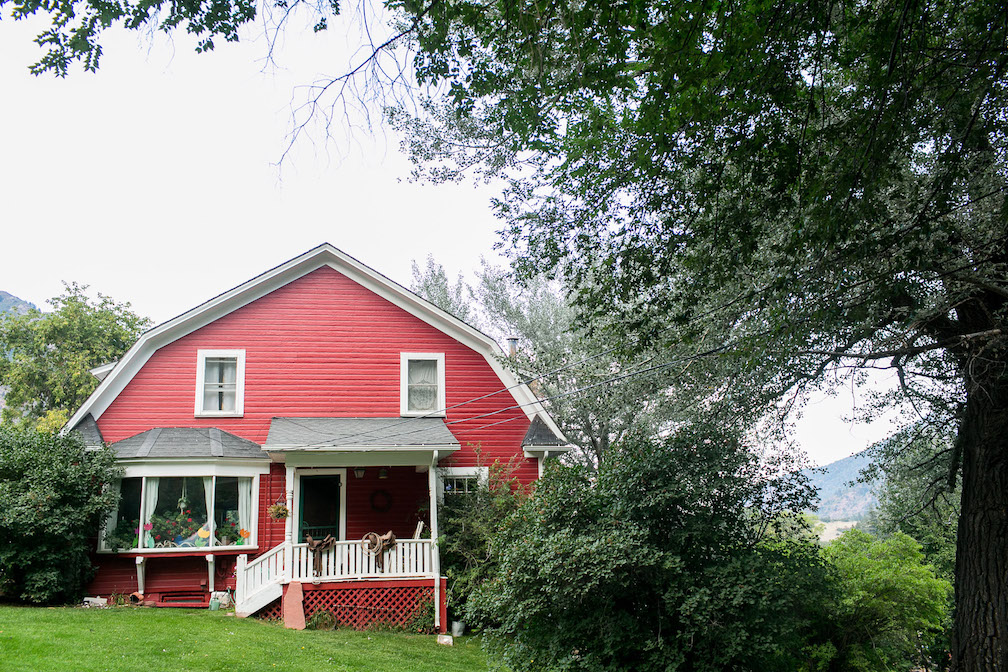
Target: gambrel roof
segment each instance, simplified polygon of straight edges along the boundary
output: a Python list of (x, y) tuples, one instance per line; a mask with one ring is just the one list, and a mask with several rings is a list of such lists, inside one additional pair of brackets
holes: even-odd
[(493, 339), (326, 242), (144, 333), (123, 357), (109, 371), (102, 367), (104, 376), (99, 386), (76, 412), (67, 424), (67, 428), (76, 428), (90, 415), (94, 421), (99, 418), (158, 349), (201, 328), (230, 313), (320, 268), (327, 266), (482, 355), (531, 422), (538, 418), (555, 437), (563, 437), (561, 432), (527, 384), (520, 382), (501, 362), (505, 353)]

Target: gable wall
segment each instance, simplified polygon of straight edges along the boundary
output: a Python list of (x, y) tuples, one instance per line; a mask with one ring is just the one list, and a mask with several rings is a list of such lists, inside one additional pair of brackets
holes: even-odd
[[(154, 427), (216, 427), (264, 445), (272, 417), (399, 417), (400, 352), (445, 352), (447, 406), (503, 389), (503, 385), (482, 355), (364, 288), (327, 265), (158, 350), (97, 421), (106, 442), (115, 442)], [(515, 405), (512, 395), (506, 392), (447, 411), (447, 421), (462, 421), (448, 426), (464, 446), (452, 457), (452, 466), (474, 466), (476, 461), (473, 444), (481, 447), (485, 460), (520, 458), (518, 478), (525, 483), (534, 480), (537, 474), (536, 461), (522, 458), (521, 443), (529, 423), (521, 409), (511, 409), (486, 418), (470, 419), (474, 416)], [(194, 418), (196, 353), (199, 348), (246, 349), (244, 418)]]

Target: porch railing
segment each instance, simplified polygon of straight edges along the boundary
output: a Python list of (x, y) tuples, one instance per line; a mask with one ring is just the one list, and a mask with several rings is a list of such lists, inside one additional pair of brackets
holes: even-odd
[(250, 608), (257, 595), (267, 595), (271, 587), (293, 581), (310, 582), (392, 578), (434, 578), (433, 546), (430, 539), (399, 539), (393, 548), (383, 553), (382, 562), (368, 552), (361, 541), (340, 541), (322, 553), (319, 574), (314, 572), (314, 556), (305, 544), (280, 544), (252, 561), (246, 563), (246, 555), (239, 556), (236, 571), (236, 607), (239, 612), (254, 610)]
[(305, 544), (293, 544), (292, 581), (325, 581), (351, 579), (397, 577), (433, 577), (431, 539), (399, 539), (391, 550), (385, 551), (381, 562), (367, 551), (362, 541), (338, 541), (334, 547), (323, 552), (318, 575), (314, 574), (314, 556)]

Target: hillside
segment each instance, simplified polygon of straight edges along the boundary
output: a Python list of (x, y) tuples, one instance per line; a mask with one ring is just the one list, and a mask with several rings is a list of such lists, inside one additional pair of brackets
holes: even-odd
[(856, 482), (861, 470), (870, 463), (870, 459), (863, 450), (862, 452), (835, 462), (825, 466), (825, 471), (818, 470), (809, 472), (810, 481), (818, 488), (820, 500), (819, 509), (815, 512), (822, 521), (861, 520), (876, 503), (877, 499), (872, 491), (876, 484), (860, 483)]
[(11, 312), (20, 313), (22, 314), (35, 307), (34, 305), (4, 291), (0, 291), (0, 314)]

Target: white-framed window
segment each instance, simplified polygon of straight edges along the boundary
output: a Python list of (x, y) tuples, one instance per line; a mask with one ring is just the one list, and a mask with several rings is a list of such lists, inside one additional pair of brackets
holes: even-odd
[(171, 475), (129, 476), (121, 479), (118, 484), (121, 496), (118, 507), (107, 520), (100, 536), (99, 550), (109, 552), (191, 552), (195, 550), (240, 549), (256, 547), (258, 475)]
[(195, 405), (195, 416), (228, 417), (242, 417), (244, 408), (245, 350), (232, 349), (222, 350), (207, 350), (197, 350)]
[(443, 467), (438, 469), (439, 494), (442, 499), (469, 494), (474, 492), (481, 488), (488, 488), (489, 482), (489, 467)]
[(401, 416), (430, 416), (441, 417), (445, 416), (445, 353), (401, 353)]

